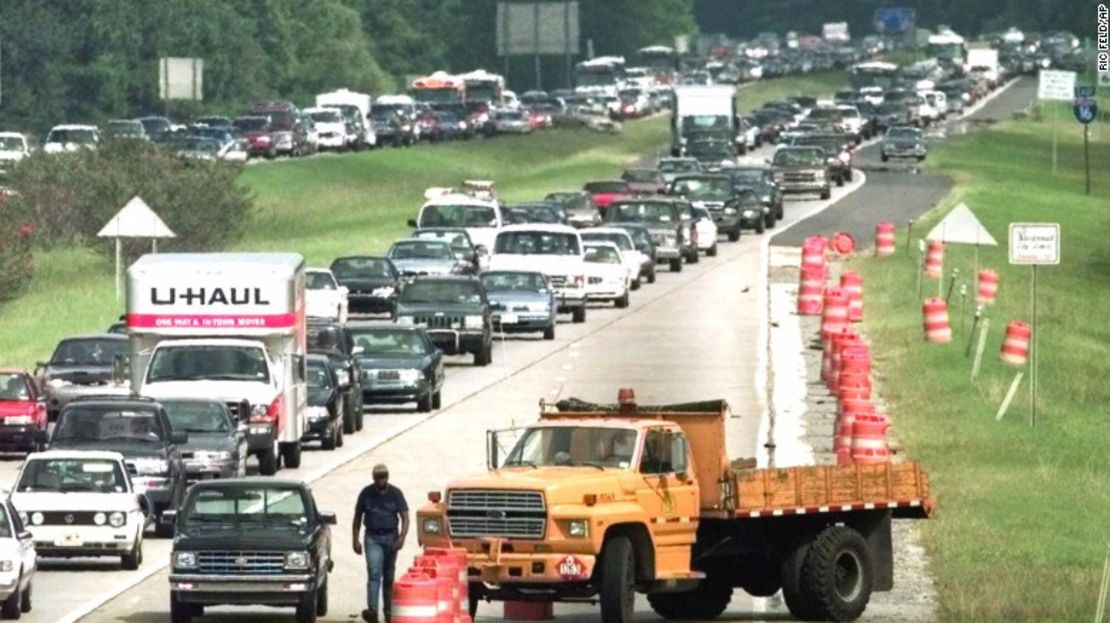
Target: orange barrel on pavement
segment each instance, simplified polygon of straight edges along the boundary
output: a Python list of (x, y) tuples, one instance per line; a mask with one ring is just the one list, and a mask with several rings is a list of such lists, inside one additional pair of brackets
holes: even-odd
[(841, 289), (847, 293), (849, 301), (848, 312), (848, 319), (852, 322), (858, 322), (863, 320), (862, 291), (863, 287), (862, 278), (859, 274), (853, 271), (846, 271), (841, 274), (840, 285)]
[(896, 229), (894, 224), (888, 221), (880, 221), (876, 226), (876, 256), (881, 257), (889, 256), (894, 254), (896, 249)]
[(993, 270), (986, 269), (979, 272), (978, 277), (978, 286), (977, 299), (980, 304), (991, 304), (995, 301), (999, 285), (999, 275)]
[(932, 343), (941, 344), (951, 342), (952, 336), (948, 313), (947, 304), (943, 298), (932, 297), (924, 301), (923, 308), (925, 338)]
[(425, 549), (425, 556), (448, 558), (454, 562), (458, 570), (458, 611), (460, 618), (465, 614), (469, 619), (469, 586), (467, 553), (465, 549), (445, 547), (439, 548), (430, 547)]
[(834, 359), (836, 351), (840, 342), (853, 340), (858, 338), (852, 328), (847, 326), (829, 336), (828, 342), (831, 346), (823, 349), (822, 358), (822, 369), (821, 378), (827, 383), (832, 383), (835, 372), (834, 365)]
[(802, 265), (800, 272), (800, 285), (798, 299), (798, 314), (812, 316), (821, 314), (823, 307), (823, 296), (825, 277), (825, 272), (823, 268), (809, 265)]
[(414, 562), (414, 568), (422, 571), (436, 580), (437, 584), (437, 623), (455, 623), (458, 605), (458, 569), (454, 561), (445, 557), (433, 557), (422, 555), (417, 557)]
[(876, 411), (873, 404), (870, 400), (863, 400), (847, 399), (838, 402), (838, 408), (834, 441), (834, 451), (837, 456), (838, 465), (846, 465), (851, 464), (851, 453), (854, 431), (854, 424), (857, 417), (874, 415)]
[(945, 249), (944, 242), (934, 240), (929, 242), (925, 261), (924, 272), (927, 277), (935, 279), (942, 278)]
[(837, 384), (837, 391), (844, 389), (854, 389), (866, 392), (869, 399), (872, 388), (869, 374), (849, 371), (843, 371), (838, 375)]
[(802, 268), (809, 267), (821, 269), (822, 279), (827, 278), (827, 260), (826, 256), (827, 242), (825, 238), (821, 236), (811, 236), (803, 241), (802, 252)]
[(845, 332), (840, 335), (849, 336), (838, 339), (837, 340), (835, 334), (830, 342), (830, 349), (831, 353), (829, 371), (826, 379), (826, 383), (831, 391), (835, 394), (838, 376), (840, 371), (840, 362), (843, 350), (850, 344), (860, 343), (860, 341), (857, 335)]
[(853, 237), (847, 232), (839, 231), (834, 234), (831, 240), (831, 247), (841, 256), (847, 257), (853, 255), (855, 248), (855, 242)]
[(827, 347), (832, 335), (849, 326), (848, 315), (848, 298), (840, 288), (834, 287), (827, 287), (824, 292), (821, 331), (822, 337), (825, 341)]
[(836, 394), (840, 386), (841, 378), (846, 374), (857, 374), (868, 378), (871, 371), (871, 360), (870, 349), (860, 340), (841, 342), (839, 350), (834, 353), (833, 370), (828, 383), (830, 391)]
[(858, 464), (881, 463), (889, 462), (890, 458), (889, 449), (887, 443), (887, 431), (889, 424), (885, 417), (880, 415), (862, 415), (856, 417), (853, 426), (852, 450), (851, 454), (853, 462)]
[(438, 623), (439, 617), (438, 597), (439, 587), (437, 580), (421, 570), (413, 569), (394, 582), (391, 610), (393, 623)]
[(1008, 324), (1000, 355), (1003, 362), (1015, 366), (1024, 366), (1028, 359), (1029, 350), (1032, 333), (1031, 327), (1027, 323), (1015, 321)]

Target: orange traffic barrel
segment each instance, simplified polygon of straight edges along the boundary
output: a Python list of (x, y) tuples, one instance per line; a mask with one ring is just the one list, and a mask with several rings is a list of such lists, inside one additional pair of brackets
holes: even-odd
[(866, 392), (869, 398), (872, 388), (869, 374), (849, 371), (843, 371), (838, 375), (837, 382), (837, 392), (844, 389), (855, 389)]
[(448, 547), (438, 548), (429, 547), (425, 549), (424, 556), (433, 557), (442, 557), (453, 561), (458, 570), (458, 611), (460, 618), (464, 615), (468, 616), (469, 608), (469, 587), (467, 551), (462, 548), (452, 548)]
[(832, 238), (830, 246), (841, 256), (850, 256), (854, 253), (855, 247), (855, 242), (853, 237), (847, 232), (837, 231)]
[(856, 417), (853, 426), (852, 451), (851, 455), (854, 463), (881, 463), (888, 462), (890, 458), (886, 435), (889, 425), (885, 417), (878, 415), (861, 415)]
[(850, 342), (842, 342), (838, 351), (834, 353), (832, 374), (828, 382), (829, 388), (834, 394), (838, 391), (843, 375), (857, 374), (866, 377), (870, 376), (871, 368), (871, 361), (870, 350), (861, 340)]
[(437, 623), (454, 623), (458, 612), (459, 597), (458, 570), (456, 562), (451, 558), (422, 555), (415, 558), (414, 567), (423, 571), (436, 579), (438, 588), (437, 596), (438, 614)]
[(847, 293), (849, 299), (848, 314), (848, 319), (853, 322), (863, 321), (862, 291), (863, 287), (862, 278), (859, 274), (853, 271), (846, 271), (841, 274), (840, 285), (841, 289)]
[(979, 272), (978, 277), (978, 286), (977, 299), (980, 304), (992, 304), (995, 300), (999, 285), (999, 275), (993, 270), (986, 269)]
[(848, 326), (848, 298), (840, 288), (830, 287), (825, 289), (823, 300), (823, 305), (821, 331), (822, 337), (827, 340), (834, 334)]
[(933, 343), (942, 344), (950, 342), (952, 338), (947, 306), (945, 299), (934, 297), (926, 300), (923, 305), (924, 328), (926, 339)]
[(823, 349), (821, 378), (828, 383), (832, 383), (835, 372), (834, 363), (835, 355), (840, 344), (846, 341), (858, 340), (858, 336), (854, 332), (851, 327), (845, 326), (828, 337), (827, 343), (830, 345)]
[(851, 464), (851, 453), (854, 431), (854, 423), (857, 417), (864, 416), (872, 416), (876, 413), (873, 403), (869, 400), (846, 399), (838, 402), (838, 410), (833, 448), (837, 455), (838, 465)]
[(1008, 324), (1001, 350), (1001, 358), (1003, 362), (1016, 366), (1024, 366), (1028, 359), (1032, 331), (1030, 326), (1025, 323), (1016, 321)]
[(394, 582), (391, 610), (393, 623), (439, 623), (439, 608), (438, 604), (439, 584), (436, 579), (419, 569), (413, 569)]
[(798, 298), (798, 315), (821, 315), (823, 307), (823, 295), (825, 276), (824, 268), (808, 265), (802, 265), (800, 272), (800, 286)]
[(945, 249), (944, 242), (934, 240), (929, 242), (925, 262), (924, 271), (926, 276), (930, 278), (937, 279), (942, 278)]
[(802, 246), (802, 268), (810, 267), (815, 268), (820, 270), (823, 278), (827, 277), (827, 260), (826, 256), (827, 242), (825, 238), (821, 236), (812, 236), (805, 239)]
[(880, 221), (876, 226), (876, 231), (875, 235), (876, 241), (875, 245), (876, 251), (876, 256), (881, 257), (889, 256), (894, 254), (896, 249), (896, 229), (894, 224), (888, 221)]

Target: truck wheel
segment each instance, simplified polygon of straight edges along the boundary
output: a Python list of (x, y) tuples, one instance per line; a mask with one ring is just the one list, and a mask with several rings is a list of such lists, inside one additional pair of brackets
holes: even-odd
[(711, 578), (701, 582), (694, 590), (676, 593), (663, 593), (648, 595), (648, 601), (655, 612), (665, 619), (674, 620), (708, 620), (718, 618), (725, 610), (731, 601), (733, 590), (729, 583)]
[(601, 611), (602, 623), (631, 623), (634, 611), (635, 557), (631, 542), (627, 536), (615, 536), (605, 544), (602, 556), (602, 569), (599, 594)]
[(337, 432), (340, 428), (337, 422), (329, 425), (325, 433), (321, 435), (321, 450), (334, 450), (337, 445), (336, 438)]
[(32, 611), (32, 590), (33, 580), (28, 582), (27, 587), (23, 590), (21, 600), (21, 613), (28, 613)]
[(343, 414), (342, 425), (343, 432), (347, 434), (351, 434), (355, 432), (356, 425), (355, 424), (356, 416), (353, 408), (347, 408)]
[(696, 246), (687, 254), (686, 261), (690, 264), (697, 264), (700, 260), (699, 252)]
[(586, 320), (586, 308), (584, 304), (582, 306), (574, 309), (572, 313), (572, 322), (576, 324), (584, 323)]
[(468, 589), (468, 610), (472, 621), (475, 619), (479, 605), (482, 599), (483, 584), (479, 582), (469, 582)]
[(716, 243), (707, 250), (706, 255), (709, 257), (716, 257), (718, 254), (718, 247)]
[(681, 272), (683, 266), (681, 258), (674, 258), (669, 260), (669, 267), (671, 272)]
[(257, 455), (259, 466), (259, 473), (262, 475), (271, 476), (275, 474), (277, 470), (277, 456), (273, 449), (267, 449), (259, 452)]
[(143, 548), (141, 539), (137, 539), (131, 551), (126, 553), (121, 556), (121, 565), (124, 570), (137, 570), (143, 562)]
[(776, 212), (776, 216), (777, 220), (782, 220), (784, 217), (784, 208), (783, 203), (781, 199), (777, 205)]
[(317, 619), (317, 592), (314, 590), (302, 594), (299, 599), (295, 613), (295, 620), (299, 623), (315, 623)]
[(492, 361), (492, 342), (491, 344), (482, 346), (480, 351), (474, 353), (474, 360), (473, 362), (475, 366), (488, 366)]
[(647, 282), (650, 284), (654, 284), (656, 281), (656, 274), (654, 264), (647, 275)]
[(777, 224), (777, 220), (773, 212), (768, 212), (763, 218), (765, 229), (773, 229)]
[(836, 178), (836, 185), (839, 187), (843, 187), (845, 182), (845, 176), (846, 175), (842, 174)]
[(192, 609), (189, 604), (185, 604), (180, 602), (175, 592), (171, 592), (170, 603), (170, 618), (172, 623), (191, 623), (192, 617)]
[(755, 222), (755, 232), (758, 234), (763, 234), (765, 230), (765, 222), (763, 217), (758, 217)]
[(629, 307), (629, 294), (627, 289), (624, 294), (620, 297), (614, 300), (615, 307), (623, 309)]
[(300, 442), (287, 443), (281, 445), (282, 462), (285, 467), (295, 469), (299, 467), (301, 463), (302, 446)]
[(844, 180), (847, 182), (851, 182), (853, 179), (853, 172), (851, 168), (848, 168), (844, 175)]
[(344, 446), (344, 435), (342, 425), (340, 421), (336, 420), (333, 425), (335, 432), (335, 447), (339, 448)]
[(728, 233), (728, 240), (731, 242), (735, 242), (739, 240), (741, 236), (741, 232), (739, 228)]
[(805, 559), (809, 549), (809, 543), (807, 539), (799, 544), (784, 558), (780, 571), (780, 577), (784, 600), (791, 614), (800, 621), (814, 621), (821, 620), (822, 609), (819, 603), (810, 595), (804, 592), (801, 587), (802, 570)]
[(442, 403), (441, 390), (436, 390), (432, 396), (432, 409), (441, 409)]
[(639, 290), (641, 286), (641, 281), (639, 277), (637, 277), (637, 278), (631, 281), (630, 288), (632, 290)]
[(556, 333), (555, 324), (553, 323), (552, 325), (544, 329), (543, 335), (543, 339), (548, 341), (556, 339)]
[(0, 604), (0, 615), (5, 619), (13, 620), (20, 619), (23, 611), (22, 606), (22, 592), (16, 589), (11, 595)]
[[(429, 413), (432, 409), (432, 398), (431, 394), (427, 394), (417, 400), (417, 411), (421, 413)], [(476, 365), (483, 365), (478, 363), (478, 353), (475, 356), (475, 361)]]
[(830, 198), (831, 196), (831, 189), (825, 188), (827, 189), (822, 190), (821, 193), (820, 197), (822, 200), (826, 200)]
[(356, 431), (362, 431), (364, 424), (364, 405), (360, 404), (356, 414), (355, 423), (355, 427)]
[(324, 581), (317, 591), (316, 598), (316, 616), (321, 617), (326, 616), (328, 611), (328, 593), (327, 580)]
[(884, 153), (885, 154), (881, 154), (881, 161), (884, 162), (884, 163), (889, 161), (889, 157)]
[(851, 621), (857, 619), (867, 607), (872, 590), (873, 572), (869, 549), (865, 540), (856, 530), (843, 526), (831, 526), (821, 533), (810, 544), (802, 567), (801, 582), (802, 590), (816, 603), (820, 604), (823, 618), (833, 621)]

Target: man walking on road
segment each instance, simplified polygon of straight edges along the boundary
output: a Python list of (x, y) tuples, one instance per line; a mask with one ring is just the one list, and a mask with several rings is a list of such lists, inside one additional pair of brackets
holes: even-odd
[[(353, 551), (359, 555), (365, 555), (368, 574), (367, 589), (367, 609), (362, 611), (362, 619), (369, 623), (378, 623), (379, 590), (382, 598), (382, 609), (386, 623), (391, 621), (391, 601), (397, 552), (401, 549), (409, 528), (408, 506), (401, 490), (388, 483), (389, 473), (386, 465), (378, 464), (372, 470), (373, 484), (363, 488), (357, 499), (353, 523)], [(360, 539), (360, 530), (363, 526), (365, 530)]]

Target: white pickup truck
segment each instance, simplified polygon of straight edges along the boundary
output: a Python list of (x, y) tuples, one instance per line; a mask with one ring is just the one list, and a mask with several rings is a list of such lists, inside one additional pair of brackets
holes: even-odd
[(503, 227), (497, 234), (490, 259), (490, 271), (517, 270), (540, 272), (547, 276), (555, 291), (560, 313), (571, 312), (574, 324), (586, 321), (586, 275), (585, 252), (579, 231), (571, 226), (542, 224), (521, 224)]
[[(198, 254), (147, 254), (128, 268), (127, 320), (130, 343), (131, 386), (134, 393), (158, 399), (192, 397), (223, 401), (242, 422), (249, 423), (248, 438), (250, 453), (258, 458), (261, 474), (272, 475), (282, 462), (291, 469), (301, 465), (301, 438), (305, 431), (307, 399), (305, 277), (304, 259), (298, 254), (268, 253), (202, 253)], [(250, 413), (239, 413), (243, 400), (250, 404)]]
[(493, 181), (463, 181), (462, 189), (447, 187), (435, 187), (427, 189), (424, 194), (427, 201), (421, 208), (416, 219), (410, 220), (408, 224), (416, 229), (439, 228), (464, 228), (476, 248), (481, 247), (488, 251), (492, 246), (497, 233), (504, 223), (500, 203), (496, 196)]

